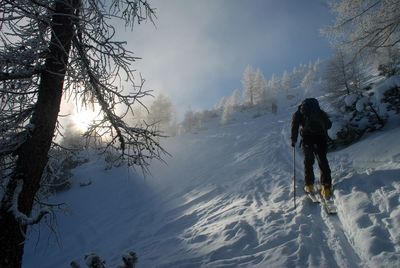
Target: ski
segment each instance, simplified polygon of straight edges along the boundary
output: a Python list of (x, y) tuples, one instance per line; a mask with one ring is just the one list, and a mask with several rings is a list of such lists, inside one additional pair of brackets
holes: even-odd
[(319, 194), (320, 202), (328, 214), (336, 214), (337, 212), (337, 208), (334, 202), (333, 198), (327, 199), (326, 199), (320, 195)]
[(320, 202), (317, 197), (315, 193), (313, 193), (305, 192), (309, 199), (314, 203), (318, 203)]
[(317, 191), (311, 193), (305, 191), (306, 196), (310, 199), (312, 203), (320, 203), (321, 205), (328, 214), (336, 214), (337, 212), (337, 208), (334, 202), (333, 198), (332, 198), (328, 200), (323, 197), (317, 187)]

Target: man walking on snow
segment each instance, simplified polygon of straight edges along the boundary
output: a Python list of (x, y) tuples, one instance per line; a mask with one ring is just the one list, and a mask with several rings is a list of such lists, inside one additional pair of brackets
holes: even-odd
[(322, 186), (321, 195), (326, 199), (330, 199), (332, 195), (332, 185), (331, 172), (327, 158), (328, 143), (328, 135), (327, 131), (331, 128), (332, 123), (325, 112), (320, 109), (317, 99), (313, 98), (309, 98), (304, 100), (293, 115), (291, 129), (291, 143), (292, 147), (295, 147), (297, 140), (300, 125), (301, 127), (300, 133), (302, 138), (301, 144), (304, 154), (304, 167), (305, 185), (304, 190), (309, 193), (314, 193), (314, 183), (315, 179), (314, 174), (313, 167), (316, 157), (321, 173), (320, 181)]

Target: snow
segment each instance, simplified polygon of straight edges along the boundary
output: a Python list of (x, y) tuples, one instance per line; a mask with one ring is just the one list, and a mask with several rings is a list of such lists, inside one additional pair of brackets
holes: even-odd
[[(166, 159), (167, 164), (153, 162), (152, 176), (144, 178), (122, 167), (104, 171), (104, 162), (93, 154), (89, 155), (91, 161), (73, 170), (74, 182), (72, 189), (52, 197), (48, 202), (68, 204), (67, 214), (57, 213), (56, 234), (44, 224), (30, 230), (22, 267), (68, 267), (72, 260), (84, 266), (84, 256), (93, 252), (104, 258), (108, 267), (115, 267), (122, 262), (121, 257), (125, 252), (134, 251), (138, 257), (137, 267), (400, 267), (400, 144), (398, 140), (400, 129), (397, 121), (390, 123), (381, 131), (369, 134), (361, 141), (345, 149), (327, 154), (331, 165), (338, 212), (336, 216), (329, 215), (317, 204), (312, 203), (302, 195), (303, 157), (300, 149), (296, 149), (296, 163), (297, 209), (293, 209), (293, 151), (289, 144), (291, 114), (295, 111), (295, 107), (282, 108), (277, 115), (267, 114), (254, 117), (255, 111), (236, 112), (230, 124), (219, 126), (220, 118), (214, 118), (203, 130), (193, 134), (185, 134), (165, 140), (164, 146), (172, 156)], [(80, 182), (92, 181), (87, 187), (79, 187)]]
[(400, 76), (396, 75), (398, 76), (392, 76), (384, 80), (383, 80), (374, 87), (373, 90), (374, 91), (376, 96), (379, 100), (383, 98), (383, 96), (386, 91), (395, 87), (400, 87)]
[(343, 128), (343, 124), (342, 120), (344, 119), (340, 118), (340, 120), (335, 121), (331, 119), (333, 122), (331, 129), (328, 130), (328, 134), (331, 139), (336, 139), (337, 137), (337, 133)]
[[(399, 179), (400, 175), (399, 146), (392, 140), (400, 134), (398, 129), (393, 129), (383, 133), (377, 133), (372, 135), (367, 139), (348, 148), (335, 155), (336, 159), (342, 159), (342, 170), (339, 170), (342, 178), (336, 182), (336, 196), (342, 211), (342, 216), (341, 220), (343, 227), (347, 229), (347, 235), (357, 248), (362, 259), (371, 267), (394, 267), (399, 264), (400, 232), (398, 225), (400, 221), (399, 193), (400, 187)], [(350, 171), (347, 167), (353, 167)]]
[(347, 95), (344, 100), (345, 104), (347, 107), (351, 107), (357, 100), (358, 96), (357, 98), (357, 95), (353, 94), (349, 94), (351, 95)]
[(360, 112), (364, 111), (365, 105), (368, 101), (369, 100), (365, 97), (361, 98), (356, 102), (356, 109), (359, 113)]
[(46, 208), (42, 209), (35, 218), (31, 218), (26, 216), (26, 215), (19, 211), (18, 206), (18, 200), (23, 187), (23, 180), (17, 180), (16, 187), (14, 193), (12, 197), (11, 206), (8, 210), (13, 213), (14, 216), (21, 225), (29, 225), (37, 223), (43, 216), (50, 213), (50, 209)]

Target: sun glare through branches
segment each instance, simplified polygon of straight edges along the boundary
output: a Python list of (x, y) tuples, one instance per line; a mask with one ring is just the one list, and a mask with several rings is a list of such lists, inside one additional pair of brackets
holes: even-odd
[(88, 128), (93, 121), (100, 119), (100, 116), (98, 111), (85, 109), (86, 108), (80, 108), (82, 109), (77, 109), (71, 117), (72, 122), (79, 132), (84, 133)]

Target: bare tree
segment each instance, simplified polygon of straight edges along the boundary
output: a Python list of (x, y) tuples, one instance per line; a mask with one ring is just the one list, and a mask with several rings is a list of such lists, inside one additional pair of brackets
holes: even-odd
[(388, 47), (399, 47), (400, 39), (400, 0), (340, 0), (342, 1), (332, 3), (331, 8), (336, 16), (336, 21), (334, 25), (323, 30), (324, 33), (332, 40), (335, 45), (339, 45), (347, 50), (352, 49), (356, 56), (363, 52), (373, 52), (381, 48)]
[[(352, 56), (347, 56), (343, 51), (337, 50), (335, 55), (329, 62), (325, 74), (327, 90), (329, 94), (328, 98), (333, 106), (336, 110), (341, 110), (345, 102), (347, 96), (356, 98), (354, 100), (362, 100), (369, 99), (369, 93), (364, 89), (367, 79), (365, 76), (365, 72), (361, 71), (365, 68), (362, 63), (355, 59), (350, 59)], [(369, 101), (365, 102), (372, 117), (374, 117), (381, 127), (385, 124), (385, 120), (381, 117), (374, 106), (373, 102)]]
[(359, 65), (352, 57), (345, 53), (341, 50), (337, 49), (333, 57), (329, 61), (326, 69), (324, 75), (327, 81), (326, 85), (326, 89), (330, 97), (332, 103), (335, 107), (339, 108), (345, 96), (352, 94), (359, 94), (361, 87), (362, 76), (361, 69)]
[[(118, 151), (120, 155), (119, 160), (125, 159), (130, 164), (135, 164), (147, 171), (150, 158), (161, 158), (163, 150), (157, 141), (159, 134), (148, 127), (131, 127), (123, 120), (132, 110), (132, 106), (149, 93), (142, 90), (144, 80), (135, 78), (131, 64), (137, 59), (125, 48), (126, 42), (115, 41), (115, 29), (112, 24), (119, 19), (128, 27), (147, 19), (153, 20), (154, 12), (146, 0), (115, 0), (102, 2), (93, 0), (1, 0), (0, 5), (0, 139), (0, 156), (1, 184), (4, 188), (0, 205), (0, 267), (20, 267), (22, 258), (26, 231), (28, 226), (37, 223), (49, 212), (45, 209), (40, 211), (35, 215), (31, 215), (44, 170), (48, 159), (48, 154), (56, 129), (62, 96), (67, 96), (84, 106), (94, 104), (100, 107), (103, 118), (93, 123), (85, 135), (103, 141), (104, 150)], [(122, 87), (130, 87), (130, 92), (126, 93)]]

